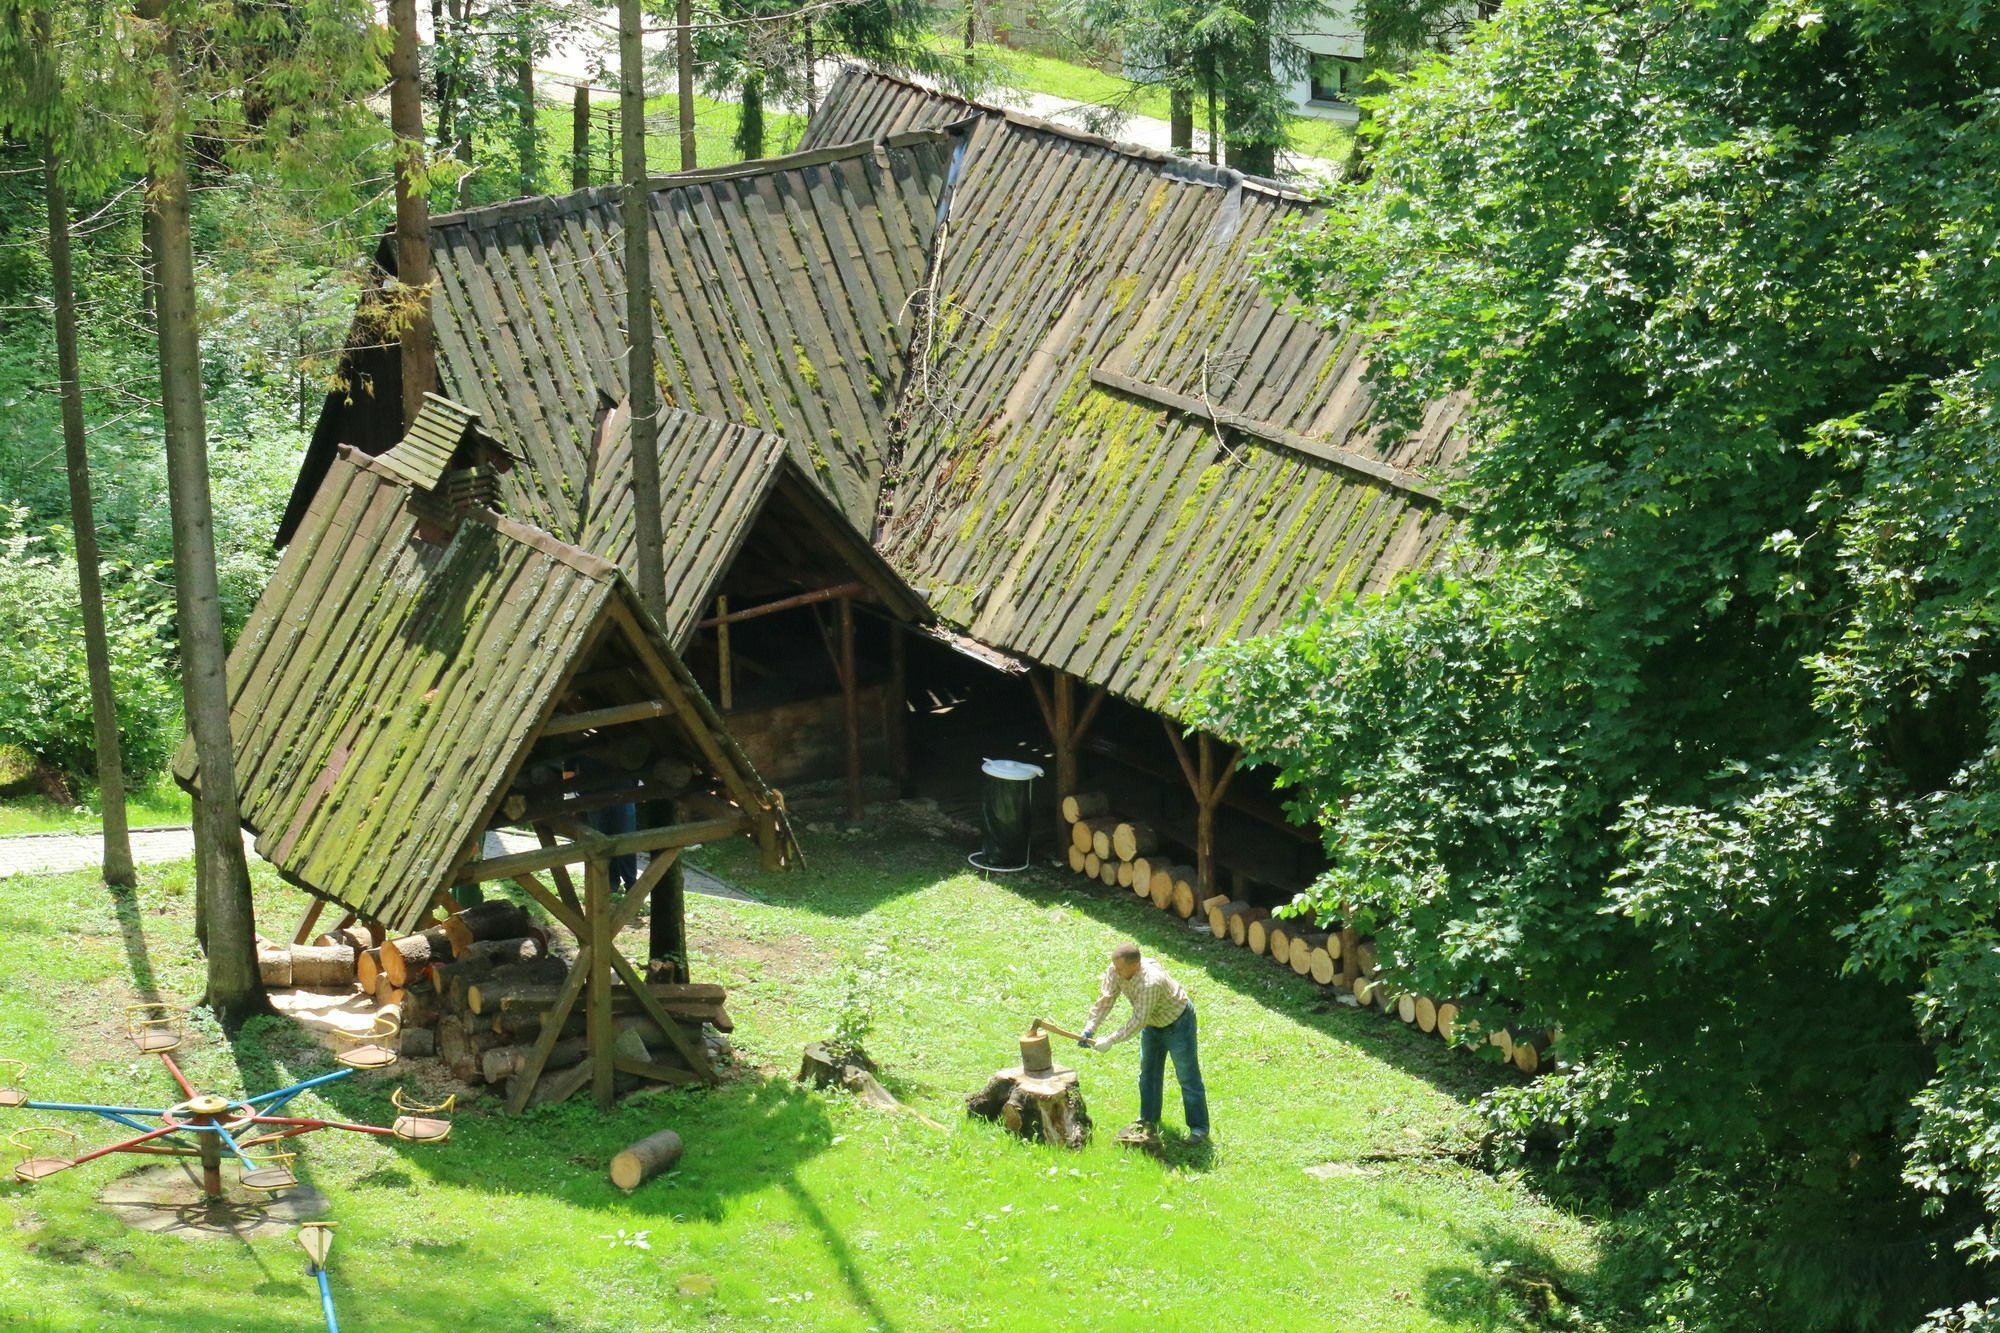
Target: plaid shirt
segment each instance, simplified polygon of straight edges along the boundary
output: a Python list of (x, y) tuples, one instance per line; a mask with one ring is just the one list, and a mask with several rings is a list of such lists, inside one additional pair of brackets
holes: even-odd
[(1090, 1011), (1086, 1023), (1086, 1032), (1092, 1032), (1110, 1013), (1120, 995), (1128, 999), (1132, 1010), (1131, 1018), (1122, 1029), (1101, 1043), (1107, 1047), (1129, 1039), (1141, 1026), (1164, 1027), (1178, 1019), (1189, 1003), (1185, 989), (1150, 958), (1142, 958), (1137, 972), (1129, 979), (1119, 977), (1115, 966), (1108, 967), (1101, 984), (1101, 996)]

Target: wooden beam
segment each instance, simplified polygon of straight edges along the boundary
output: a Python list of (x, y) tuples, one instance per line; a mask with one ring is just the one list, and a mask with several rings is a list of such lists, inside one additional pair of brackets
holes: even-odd
[(694, 846), (754, 830), (754, 817), (744, 812), (729, 817), (644, 829), (617, 835), (594, 834), (591, 838), (545, 848), (468, 862), (458, 870), (453, 882), (459, 884), (506, 879), (589, 860), (593, 857), (657, 851)]
[(1106, 687), (1100, 686), (1095, 688), (1080, 717), (1076, 720), (1072, 732), (1072, 742), (1080, 742), (1089, 730), (1095, 719), (1098, 711), (1107, 696)]
[(642, 702), (555, 716), (539, 731), (541, 737), (569, 734), (582, 731), (663, 717), (675, 710), (666, 701), (652, 700)]
[(1219, 411), (1200, 399), (1180, 394), (1098, 366), (1091, 371), (1091, 378), (1098, 385), (1256, 439), (1331, 464), (1399, 491), (1442, 506), (1444, 498), (1417, 474), (1398, 469), (1378, 459), (1351, 450), (1310, 439), (1275, 424), (1241, 414)]
[(518, 1114), (524, 1109), (584, 986), (590, 971), (589, 950), (587, 944), (580, 952), (564, 982), (555, 1004), (544, 1018), (542, 1027), (525, 1065), (515, 1079), (506, 1107), (509, 1114)]
[(1031, 670), (1028, 674), (1028, 680), (1047, 729), (1050, 733), (1052, 739), (1059, 739), (1059, 730), (1053, 701), (1037, 675)]
[[(565, 865), (558, 864), (548, 868), (564, 903), (581, 915), (582, 907), (574, 882)], [(554, 832), (545, 824), (538, 823), (533, 826), (540, 844), (544, 848), (552, 848), (558, 845)]]
[(609, 960), (613, 947), (608, 858), (594, 857), (585, 864), (585, 918), (589, 930), (586, 1035), (592, 1069), (593, 1094), (601, 1112), (611, 1110), (615, 1096), (615, 1075), (613, 1046), (616, 1036), (613, 1021)]
[(569, 904), (557, 899), (551, 892), (530, 874), (513, 879), (559, 923), (581, 942), (588, 936), (582, 905)]
[(725, 714), (733, 710), (733, 676), (730, 639), (730, 625), (727, 595), (716, 598), (717, 615), (716, 627), (718, 658), (718, 708)]
[(683, 1068), (617, 1057), (613, 1062), (617, 1071), (642, 1077), (659, 1082), (689, 1085), (701, 1083), (705, 1081), (700, 1075)]
[(312, 939), (314, 927), (327, 905), (326, 899), (315, 896), (311, 901), (294, 937), (293, 944), (304, 946)]
[(698, 622), (697, 628), (714, 628), (832, 600), (872, 596), (872, 590), (865, 583), (850, 582), (819, 589), (709, 618)]
[(699, 1043), (690, 1043), (677, 1021), (667, 1013), (642, 976), (614, 948), (607, 961), (624, 982), (644, 1013), (658, 1026), (692, 1069), (708, 1082), (714, 1082), (713, 1071)]
[(1177, 725), (1172, 720), (1162, 717), (1162, 723), (1186, 781), (1199, 804), (1202, 793), (1202, 784)]
[(907, 794), (902, 785), (908, 782), (910, 770), (907, 736), (907, 653), (905, 633), (901, 622), (891, 619), (887, 628), (891, 658), (891, 672), (887, 720), (887, 736), (891, 773), (899, 784), (898, 797)]
[(850, 819), (859, 819), (863, 813), (858, 675), (856, 652), (856, 631), (852, 601), (844, 596), (839, 602), (840, 675), (842, 688), (845, 743), (847, 814)]

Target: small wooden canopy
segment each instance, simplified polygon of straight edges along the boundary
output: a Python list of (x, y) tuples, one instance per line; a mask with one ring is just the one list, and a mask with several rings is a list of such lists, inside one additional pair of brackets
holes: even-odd
[[(257, 835), (256, 850), (291, 882), (397, 932), (419, 928), (438, 892), (467, 879), (511, 878), (550, 865), (640, 850), (657, 851), (744, 833), (756, 837), (773, 863), (791, 849), (779, 806), (615, 565), (530, 527), (481, 509), (464, 514), (441, 542), (424, 539), (420, 497), (378, 461), (343, 447), (237, 643), (229, 662), (233, 741), (244, 823)], [(610, 837), (593, 833), (577, 816), (607, 805), (668, 799), (703, 815), (699, 822)], [(573, 841), (523, 858), (478, 859), (486, 830), (516, 821), (553, 826)], [(184, 745), (175, 772), (185, 786), (197, 783), (191, 745)]]

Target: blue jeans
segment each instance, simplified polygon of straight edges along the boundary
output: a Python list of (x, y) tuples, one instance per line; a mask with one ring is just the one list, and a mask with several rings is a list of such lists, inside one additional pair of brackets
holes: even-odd
[(1157, 1126), (1162, 1112), (1164, 1068), (1170, 1054), (1181, 1092), (1188, 1131), (1206, 1133), (1210, 1128), (1205, 1089), (1197, 1056), (1197, 1021), (1194, 1008), (1190, 1003), (1178, 1018), (1164, 1027), (1142, 1027), (1140, 1034), (1140, 1120)]

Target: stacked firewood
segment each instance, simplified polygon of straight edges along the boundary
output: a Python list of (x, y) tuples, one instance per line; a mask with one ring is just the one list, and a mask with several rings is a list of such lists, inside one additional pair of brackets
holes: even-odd
[[(430, 930), (386, 942), (362, 958), (363, 981), (372, 958), (374, 998), (400, 1008), (404, 1054), (436, 1054), (456, 1079), (475, 1086), (494, 1085), (507, 1092), (512, 1080), (525, 1074), (548, 1015), (565, 992), (570, 963), (550, 950), (549, 937), (518, 905), (489, 902), (465, 909)], [(559, 1100), (575, 1091), (588, 1076), (585, 1007), (579, 1001), (572, 1008), (541, 1069), (533, 1101)], [(724, 987), (656, 982), (649, 987), (691, 1046), (704, 1042), (703, 1024), (731, 1032)], [(675, 1044), (641, 1011), (636, 999), (614, 987), (613, 1011), (620, 1052), (638, 1061), (671, 1067), (682, 1065)]]
[[(1395, 990), (1380, 980), (1374, 940), (1336, 922), (1322, 923), (1273, 916), (1269, 909), (1223, 894), (1200, 898), (1198, 871), (1161, 852), (1162, 840), (1150, 825), (1111, 814), (1111, 800), (1102, 793), (1083, 793), (1063, 798), (1061, 813), (1070, 833), (1068, 861), (1072, 870), (1107, 886), (1126, 887), (1158, 908), (1188, 919), (1201, 911), (1213, 936), (1263, 956), (1322, 987), (1350, 995), (1355, 1003), (1391, 1014), (1422, 1032), (1452, 1042), (1472, 1029), (1459, 1018), (1459, 1002)], [(1486, 1040), (1522, 1073), (1536, 1073), (1555, 1033), (1511, 1025), (1486, 1034)]]
[(1070, 835), (1067, 857), (1071, 869), (1108, 887), (1124, 887), (1163, 910), (1172, 910), (1185, 919), (1193, 916), (1196, 907), (1198, 875), (1194, 867), (1177, 863), (1161, 852), (1162, 840), (1151, 824), (1110, 814), (1110, 799), (1102, 793), (1082, 793), (1063, 798), (1062, 814)]

